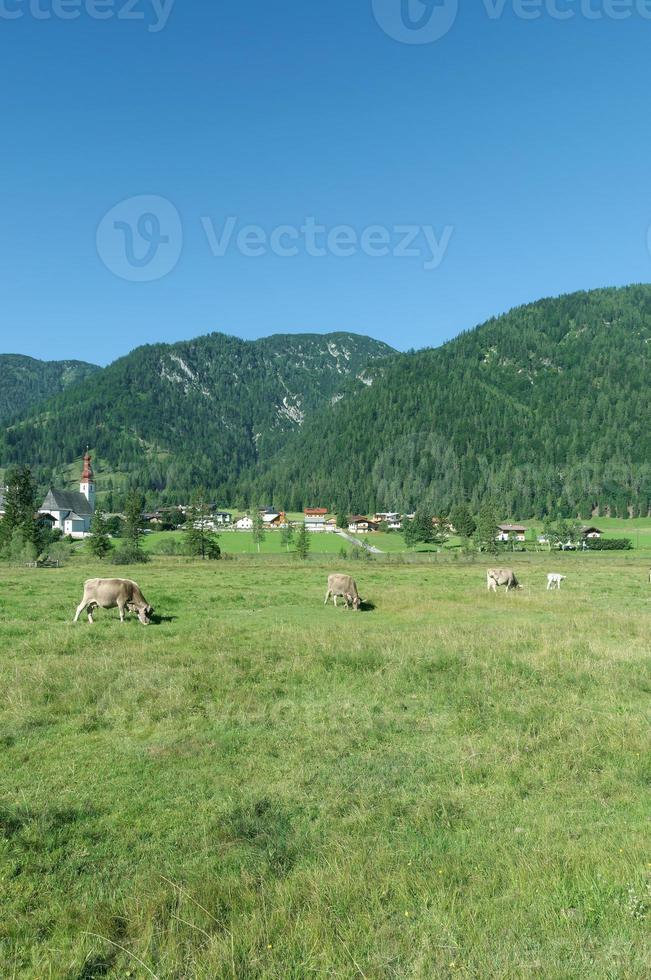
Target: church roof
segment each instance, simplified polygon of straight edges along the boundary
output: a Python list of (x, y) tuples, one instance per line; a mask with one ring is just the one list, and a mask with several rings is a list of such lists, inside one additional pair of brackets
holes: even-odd
[(53, 511), (64, 511), (73, 512), (81, 517), (93, 515), (93, 511), (85, 495), (76, 491), (68, 491), (51, 488), (48, 493), (42, 505), (41, 510)]

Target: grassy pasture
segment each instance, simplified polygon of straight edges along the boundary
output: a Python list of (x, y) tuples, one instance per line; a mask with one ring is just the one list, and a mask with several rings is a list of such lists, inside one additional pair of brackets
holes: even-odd
[[(483, 563), (418, 567), (365, 562), (352, 569), (371, 608), (359, 614), (321, 605), (331, 563), (192, 562), (160, 559), (134, 571), (80, 562), (55, 571), (0, 567), (0, 978), (86, 980), (93, 978), (439, 978), (643, 978), (649, 974), (649, 649), (651, 587), (644, 559), (610, 554), (513, 557), (525, 589), (515, 594), (487, 595)], [(137, 579), (162, 619), (148, 628), (118, 621), (117, 611), (97, 612), (95, 625), (70, 623), (86, 576), (127, 573)], [(569, 572), (561, 593), (544, 592), (546, 570)]]
[[(599, 522), (607, 538), (629, 537), (632, 541), (634, 550), (651, 554), (651, 520), (619, 521), (607, 519)], [(411, 551), (406, 547), (402, 533), (375, 532), (368, 534), (348, 534), (349, 538), (375, 547), (386, 555), (435, 553), (441, 550), (441, 546), (420, 544)], [(224, 552), (236, 555), (258, 555), (251, 532), (242, 531), (220, 531), (218, 535), (220, 546)], [(352, 544), (337, 534), (320, 532), (310, 534), (311, 555), (338, 555), (342, 548), (349, 550)], [(155, 531), (144, 536), (143, 543), (145, 549), (153, 555), (163, 543), (173, 539), (182, 540), (182, 531)], [(279, 555), (287, 553), (278, 530), (268, 530), (260, 547), (260, 555)], [(450, 546), (457, 546), (461, 543), (459, 538), (451, 537), (443, 550), (450, 550)], [(539, 531), (543, 531), (541, 526), (532, 524)], [(503, 555), (498, 561), (505, 560)]]
[[(258, 551), (251, 532), (243, 531), (218, 531), (218, 542), (223, 552), (235, 555), (257, 555)], [(338, 554), (342, 548), (348, 549), (352, 546), (338, 535), (331, 533), (310, 533), (310, 554)], [(162, 543), (171, 539), (183, 540), (183, 531), (155, 531), (142, 537), (143, 549), (153, 554)], [(286, 548), (283, 544), (280, 530), (265, 531), (265, 537), (260, 546), (260, 555), (276, 555), (287, 554)], [(295, 548), (295, 539), (290, 548), (290, 552)], [(296, 529), (295, 536), (299, 533)]]

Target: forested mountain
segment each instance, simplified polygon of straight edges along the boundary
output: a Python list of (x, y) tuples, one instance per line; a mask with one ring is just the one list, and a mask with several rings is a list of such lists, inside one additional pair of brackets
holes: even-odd
[(0, 424), (4, 424), (11, 419), (22, 416), (47, 399), (101, 369), (94, 365), (78, 361), (43, 361), (21, 355), (5, 354), (0, 356)]
[[(623, 516), (629, 511), (646, 514), (651, 506), (651, 285), (578, 293), (521, 307), (492, 320), (437, 349), (399, 355), (383, 344), (352, 334), (276, 336), (250, 343), (218, 334), (176, 344), (147, 346), (84, 378), (4, 430), (0, 437), (0, 466), (22, 461), (35, 465), (40, 483), (61, 482), (64, 468), (89, 444), (100, 467), (100, 490), (139, 487), (154, 501), (186, 499), (204, 484), (223, 504), (273, 503), (288, 510), (318, 504), (350, 512), (426, 507), (442, 513), (466, 498), (476, 509), (486, 496), (496, 497), (502, 516), (589, 515), (595, 507)], [(18, 410), (19, 398), (2, 388), (4, 414)]]
[(264, 471), (248, 474), (250, 499), (270, 499), (292, 509), (310, 502), (355, 512), (396, 509), (405, 511), (424, 505), (439, 513), (467, 498), (477, 509), (482, 498), (494, 496), (503, 516), (541, 516), (546, 513), (589, 516), (595, 506), (624, 517), (629, 509), (646, 515), (651, 507), (651, 287), (645, 285), (572, 294), (517, 308), (436, 349), (391, 357), (375, 365), (373, 386), (352, 385), (347, 397), (307, 420)]
[(8, 427), (0, 437), (0, 464), (26, 462), (36, 466), (40, 484), (62, 480), (62, 468), (77, 458), (88, 443), (100, 465), (100, 471), (116, 474), (104, 482), (121, 490), (130, 485), (157, 493), (157, 499), (187, 499), (198, 486), (206, 486), (223, 500), (233, 500), (241, 471), (269, 457), (289, 434), (326, 401), (337, 399), (349, 378), (362, 378), (375, 360), (393, 353), (391, 347), (371, 339), (345, 332), (325, 335), (278, 335), (251, 343), (216, 333), (189, 342), (143, 346), (62, 393), (19, 422)]

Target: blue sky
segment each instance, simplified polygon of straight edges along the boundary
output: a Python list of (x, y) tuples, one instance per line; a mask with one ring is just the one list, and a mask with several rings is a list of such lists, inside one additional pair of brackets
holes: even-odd
[[(651, 222), (649, 90), (651, 3), (622, 0), (541, 0), (540, 8), (495, 0), (463, 2), (449, 31), (431, 42), (404, 19), (404, 11), (429, 32), (455, 1), (428, 10), (419, 0), (178, 0), (164, 12), (151, 0), (0, 0), (0, 69), (3, 145), (0, 350), (50, 358), (76, 357), (104, 364), (140, 344), (182, 339), (217, 330), (251, 339), (277, 332), (349, 330), (370, 334), (401, 349), (434, 345), (514, 305), (561, 292), (649, 280), (651, 267), (646, 235)], [(307, 218), (325, 229), (311, 245), (303, 231)], [(233, 234), (214, 255), (229, 217)], [(523, 9), (541, 16), (523, 20)], [(560, 21), (553, 10), (574, 15)]]

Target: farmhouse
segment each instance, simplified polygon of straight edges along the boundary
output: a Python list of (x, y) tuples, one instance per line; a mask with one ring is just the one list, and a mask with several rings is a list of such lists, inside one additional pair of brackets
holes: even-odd
[(304, 523), (306, 530), (311, 531), (322, 532), (326, 530), (326, 523), (324, 515), (306, 515)]
[(365, 516), (361, 515), (355, 515), (350, 518), (348, 529), (351, 532), (356, 533), (360, 533), (379, 530), (376, 522)]
[(285, 512), (281, 512), (277, 513), (272, 511), (272, 512), (262, 514), (264, 526), (273, 529), (282, 527), (288, 523)]
[(328, 508), (317, 507), (315, 508), (305, 508), (304, 513), (305, 517), (325, 517), (328, 513)]
[(79, 492), (62, 490), (51, 488), (38, 512), (44, 521), (51, 517), (52, 527), (74, 538), (85, 538), (90, 532), (90, 527), (95, 508), (95, 488), (94, 477), (91, 465), (91, 458), (87, 450), (84, 456)]
[(253, 519), (248, 515), (245, 516), (237, 520), (234, 525), (237, 530), (251, 530), (253, 527)]
[(603, 532), (596, 527), (592, 526), (585, 526), (581, 528), (581, 534), (583, 538), (593, 539), (597, 539), (601, 538)]
[(398, 531), (402, 529), (402, 521), (398, 512), (379, 512), (374, 515), (374, 520), (377, 524), (386, 523), (389, 529)]
[(498, 527), (498, 532), (495, 540), (505, 542), (512, 541), (525, 542), (527, 528), (521, 525), (513, 524), (500, 524)]

